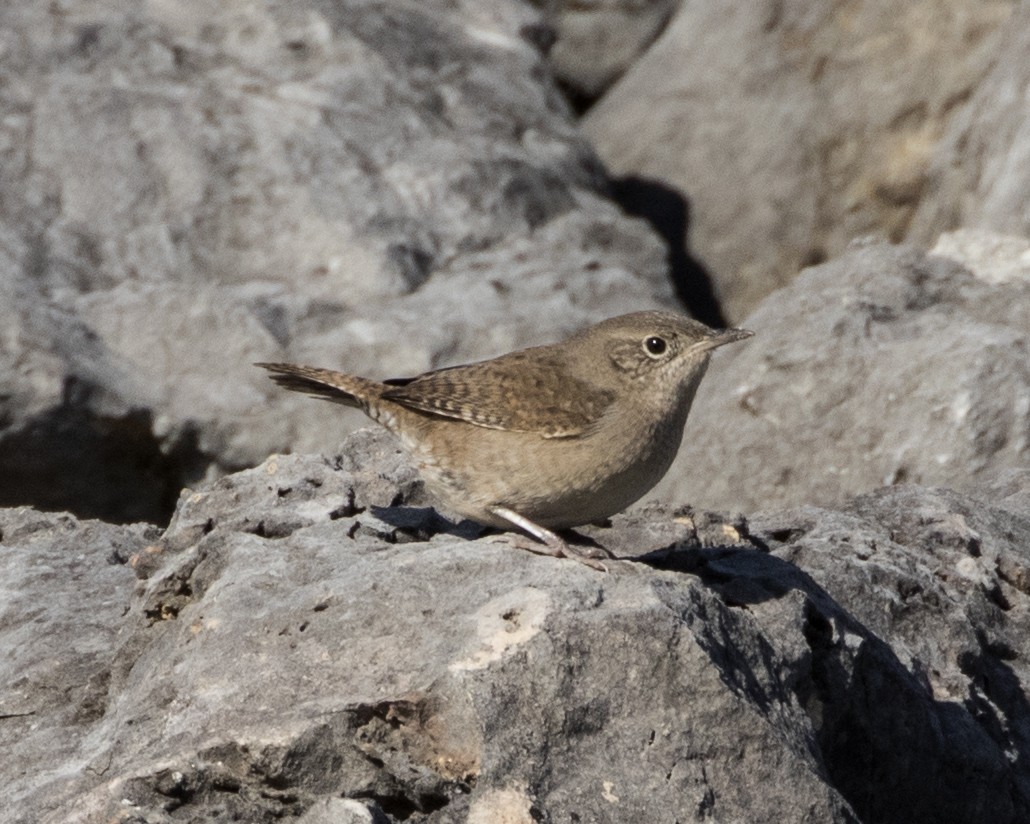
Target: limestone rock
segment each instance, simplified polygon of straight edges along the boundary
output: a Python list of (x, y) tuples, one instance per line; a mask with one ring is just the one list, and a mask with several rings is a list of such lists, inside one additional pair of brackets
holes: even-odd
[(1030, 535), (1027, 476), (1008, 478), (1007, 509), (955, 492), (906, 486), (864, 496), (835, 509), (781, 510), (744, 518), (653, 506), (582, 531), (622, 556), (607, 574), (475, 538), (479, 528), (448, 523), (426, 506), (409, 467), (383, 433), (358, 433), (337, 454), (279, 457), (183, 495), (173, 522), (160, 540), (143, 528), (102, 526), (23, 510), (0, 510), (5, 577), (22, 591), (2, 601), (0, 631), (11, 654), (0, 659), (5, 817), (11, 824), (125, 821), (170, 822), (248, 821), (463, 822), (731, 820), (858, 822), (1022, 821), (1030, 814), (1027, 725)]
[(135, 555), (148, 555), (161, 531), (149, 526), (115, 526), (94, 521), (82, 522), (65, 513), (42, 513), (25, 507), (0, 510), (0, 669), (0, 745), (6, 754), (1, 769), (5, 786), (4, 818), (8, 821), (40, 821), (53, 804), (46, 800), (51, 787), (84, 786), (79, 759), (96, 745), (89, 741), (111, 698), (112, 669), (137, 582), (127, 561)]
[(998, 471), (1030, 464), (1030, 277), (1019, 275), (1020, 240), (970, 243), (968, 236), (942, 239), (939, 249), (955, 256), (951, 259), (878, 243), (858, 244), (838, 260), (804, 271), (792, 285), (769, 296), (745, 323), (756, 336), (734, 351), (717, 354), (695, 402), (679, 457), (655, 494), (669, 502), (747, 511), (772, 505), (828, 503), (884, 485), (904, 482), (966, 488), (988, 481)]
[[(836, 257), (855, 238), (875, 232), (895, 241), (903, 239), (920, 204), (934, 149), (965, 101), (982, 85), (989, 97), (987, 76), (1015, 3), (1005, 0), (921, 0), (899, 6), (886, 0), (863, 0), (843, 5), (794, 0), (771, 3), (686, 2), (659, 39), (586, 115), (583, 127), (611, 172), (619, 176), (672, 188), (687, 200), (689, 251), (707, 271), (726, 317), (735, 324), (751, 312), (765, 295), (791, 281), (802, 267)], [(991, 119), (983, 134), (1008, 133), (1025, 113), (1025, 104), (1007, 103), (1022, 108), (1007, 120)], [(1025, 48), (1007, 51), (1011, 72), (1026, 74)], [(956, 224), (930, 224), (927, 242)], [(1018, 152), (1008, 155), (1017, 166)]]
[(13, 3), (0, 8), (0, 314), (0, 504), (29, 503), (112, 519), (167, 521), (179, 487), (262, 461), (272, 450), (331, 446), (349, 431), (345, 420), (275, 390), (251, 362), (294, 358), (389, 378), (553, 339), (606, 316), (672, 303), (663, 246), (642, 221), (627, 219), (607, 197), (603, 171), (546, 71), (544, 56), (528, 34), (538, 15), (520, 2), (249, 3), (242, 0), (120, 5), (72, 0), (63, 4)]
[(541, 0), (532, 0), (544, 12), (544, 20), (553, 30), (554, 42), (549, 51), (549, 61), (557, 78), (573, 97), (587, 103), (592, 102), (626, 71), (659, 35), (681, 4), (680, 0)]
[(1030, 235), (1030, 65), (1026, 58), (1030, 48), (1030, 3), (1018, 4), (999, 44), (992, 69), (967, 102), (950, 122), (934, 153), (926, 175), (925, 195), (914, 217), (908, 237), (915, 242), (932, 243), (937, 233), (944, 228), (973, 227), (1022, 236)]

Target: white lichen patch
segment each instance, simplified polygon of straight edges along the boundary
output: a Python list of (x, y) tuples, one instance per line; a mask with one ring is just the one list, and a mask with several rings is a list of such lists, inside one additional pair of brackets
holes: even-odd
[(509, 654), (511, 650), (525, 644), (539, 632), (551, 606), (550, 596), (544, 591), (530, 587), (524, 587), (512, 591), (490, 601), (477, 611), (471, 618), (475, 623), (475, 639), (470, 643), (471, 654), (449, 666), (452, 672), (482, 669)]
[(470, 805), (467, 824), (534, 824), (535, 820), (531, 814), (531, 800), (524, 791), (513, 789), (496, 789), (485, 792)]

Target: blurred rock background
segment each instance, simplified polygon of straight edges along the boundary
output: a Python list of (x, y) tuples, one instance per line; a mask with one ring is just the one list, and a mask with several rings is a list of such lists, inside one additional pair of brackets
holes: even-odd
[(0, 355), (0, 503), (31, 503), (116, 520), (167, 520), (181, 486), (259, 462), (272, 450), (326, 448), (342, 439), (349, 424), (336, 411), (277, 393), (251, 362), (283, 358), (338, 366), (383, 377), (494, 355), (632, 308), (673, 303), (662, 243), (642, 220), (626, 217), (606, 194), (607, 178), (547, 71), (535, 12), (519, 3), (139, 3), (84, 3), (6, 5), (1, 9), (3, 125), (0, 219), (3, 346)]
[[(822, 3), (786, 0), (743, 4), (725, 1), (684, 3), (662, 36), (589, 111), (582, 126), (612, 174), (674, 187), (690, 202), (689, 245), (711, 277), (722, 308), (730, 321), (741, 321), (771, 291), (790, 282), (801, 268), (839, 255), (850, 240), (873, 232), (897, 243), (913, 234), (928, 244), (943, 230), (963, 225), (1026, 234), (1030, 229), (1025, 193), (1026, 112), (1028, 8), (1014, 1), (920, 0), (899, 6), (877, 0)], [(999, 174), (998, 166), (1017, 170), (1015, 179)], [(1005, 206), (1017, 208), (1001, 218)]]
[[(337, 443), (362, 418), (275, 391), (250, 363), (285, 358), (384, 377), (404, 375), (551, 340), (599, 318), (645, 307), (679, 307), (712, 324), (750, 323), (759, 333), (734, 376), (736, 389), (748, 385), (755, 362), (793, 338), (796, 358), (863, 358), (862, 348), (826, 339), (833, 323), (811, 314), (827, 293), (809, 277), (752, 316), (767, 295), (792, 282), (802, 267), (839, 257), (854, 238), (872, 235), (929, 249), (944, 230), (972, 228), (1025, 237), (1030, 231), (1028, 3), (955, 0), (907, 4), (901, 16), (886, 2), (835, 3), (505, 2), (85, 2), (6, 4), (0, 10), (0, 314), (0, 504), (30, 504), (118, 521), (166, 522), (181, 487), (255, 464), (273, 450), (318, 451)], [(881, 460), (861, 474), (850, 457), (825, 485), (815, 457), (803, 483), (749, 448), (753, 460), (724, 461), (738, 495), (714, 494), (701, 504), (747, 506), (762, 500), (809, 500), (814, 491), (863, 492), (873, 480), (949, 481), (958, 464), (913, 455), (963, 431), (963, 418), (925, 431), (926, 448), (886, 431), (880, 449), (909, 452), (902, 468)], [(879, 418), (878, 385), (896, 380), (892, 359), (872, 362), (852, 379), (850, 410), (837, 417), (839, 391), (824, 382), (778, 373), (762, 389), (796, 411), (762, 436), (797, 445), (828, 428), (854, 432), (852, 420)], [(877, 303), (878, 252), (850, 258), (825, 277), (855, 301)], [(1026, 263), (1016, 247), (990, 264), (1018, 274), (975, 287), (990, 295), (965, 304), (1009, 305), (1025, 299)], [(1004, 448), (975, 449), (979, 470), (1025, 460), (1027, 413), (1016, 400)], [(687, 439), (713, 444), (727, 439), (711, 410), (735, 394), (723, 383), (705, 387)], [(1026, 317), (1007, 310), (979, 322), (1011, 329), (998, 370), (1019, 360)], [(947, 312), (936, 311), (933, 327), (918, 333), (979, 343)], [(675, 471), (668, 489), (694, 490), (689, 459)], [(1025, 371), (1014, 368), (1006, 400), (1027, 392)], [(940, 397), (959, 389), (941, 374)]]

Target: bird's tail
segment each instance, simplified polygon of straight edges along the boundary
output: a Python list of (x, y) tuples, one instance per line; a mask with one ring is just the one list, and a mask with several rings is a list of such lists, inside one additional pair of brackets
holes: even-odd
[(368, 409), (369, 402), (378, 398), (383, 389), (382, 385), (371, 380), (331, 370), (301, 365), (282, 363), (257, 363), (253, 365), (269, 370), (273, 381), (283, 388), (364, 410)]

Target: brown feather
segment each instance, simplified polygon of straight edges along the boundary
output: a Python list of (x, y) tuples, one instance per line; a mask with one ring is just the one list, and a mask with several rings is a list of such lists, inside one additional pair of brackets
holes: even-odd
[(597, 423), (613, 400), (613, 395), (572, 378), (559, 355), (546, 352), (552, 347), (540, 347), (509, 354), (493, 360), (429, 372), (409, 380), (389, 381), (382, 397), (414, 410), (463, 421), (486, 428), (537, 433), (546, 438), (563, 438), (581, 436)]
[(326, 369), (285, 363), (256, 363), (255, 365), (268, 370), (273, 381), (283, 388), (346, 405), (362, 409), (366, 408), (370, 399), (378, 397), (380, 385), (375, 382)]

